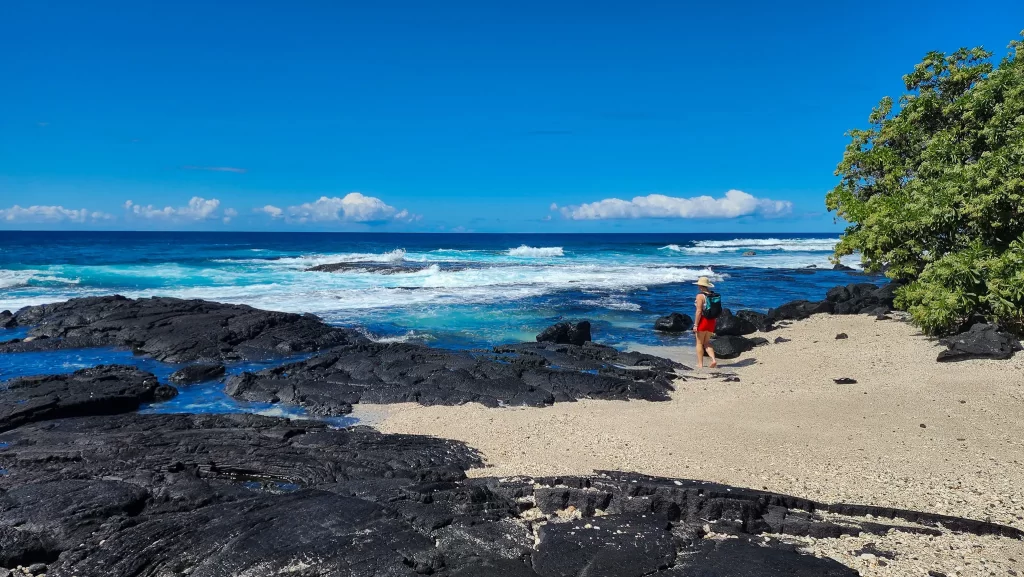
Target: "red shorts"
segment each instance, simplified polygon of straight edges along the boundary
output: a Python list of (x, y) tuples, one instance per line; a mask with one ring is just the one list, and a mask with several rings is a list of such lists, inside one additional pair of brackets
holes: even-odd
[(697, 332), (714, 332), (716, 328), (716, 323), (717, 319), (710, 319), (702, 316), (697, 326)]

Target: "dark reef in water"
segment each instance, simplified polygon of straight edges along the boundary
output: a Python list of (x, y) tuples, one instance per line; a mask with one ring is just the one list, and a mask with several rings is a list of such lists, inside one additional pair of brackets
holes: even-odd
[(143, 403), (167, 400), (178, 394), (173, 387), (161, 385), (153, 374), (144, 372), (130, 366), (106, 365), (81, 370), (68, 374), (17, 378), (0, 384), (0, 432), (23, 424), (64, 417), (126, 413), (137, 410)]
[(184, 300), (172, 298), (130, 299), (119, 296), (74, 299), (64, 302), (23, 308), (13, 316), (19, 326), (30, 326), (29, 337), (20, 342), (0, 343), (0, 352), (27, 352), (109, 346), (126, 347), (164, 362), (225, 361), (263, 359), (317, 351), (328, 347), (366, 341), (365, 337), (352, 330), (329, 326), (313, 315), (303, 315), (259, 310), (245, 305), (232, 305), (199, 300)]

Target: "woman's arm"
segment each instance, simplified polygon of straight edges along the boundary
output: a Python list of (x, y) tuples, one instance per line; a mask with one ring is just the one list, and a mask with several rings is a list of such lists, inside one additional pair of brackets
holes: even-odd
[(696, 331), (702, 318), (702, 314), (704, 306), (704, 302), (703, 301), (704, 297), (703, 293), (699, 293), (695, 300), (695, 308), (694, 325), (693, 330)]

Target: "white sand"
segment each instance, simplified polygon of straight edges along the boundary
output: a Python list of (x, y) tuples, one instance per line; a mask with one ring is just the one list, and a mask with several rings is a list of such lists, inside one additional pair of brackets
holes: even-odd
[[(788, 338), (792, 342), (763, 346), (737, 360), (722, 362), (719, 371), (737, 375), (741, 382), (727, 382), (705, 369), (680, 381), (671, 402), (580, 401), (543, 408), (490, 409), (474, 404), (455, 407), (429, 407), (407, 404), (361, 410), (384, 432), (426, 434), (460, 440), (482, 451), (489, 467), (470, 472), (479, 476), (586, 474), (603, 468), (700, 479), (794, 494), (818, 500), (866, 503), (982, 519), (1024, 528), (1024, 353), (1009, 361), (975, 360), (943, 365), (934, 361), (939, 347), (905, 323), (860, 316), (821, 315), (765, 335)], [(1007, 570), (1024, 568), (1024, 545), (1019, 541), (951, 535), (938, 538), (892, 535), (883, 538), (821, 541), (810, 549), (832, 556), (871, 575), (926, 575), (929, 569), (952, 575), (1008, 575)], [(845, 547), (872, 541), (901, 548), (897, 560), (882, 568), (844, 553)], [(643, 350), (693, 364), (691, 349), (651, 348)], [(853, 377), (858, 384), (836, 385), (832, 378)], [(838, 332), (848, 333), (849, 339), (834, 340)]]

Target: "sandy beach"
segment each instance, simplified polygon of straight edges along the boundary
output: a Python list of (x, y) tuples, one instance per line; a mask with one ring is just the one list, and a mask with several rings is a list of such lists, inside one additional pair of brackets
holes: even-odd
[[(488, 466), (473, 472), (481, 476), (581, 474), (607, 469), (707, 480), (798, 495), (822, 501), (865, 503), (983, 519), (1024, 529), (1024, 354), (1009, 361), (975, 360), (943, 365), (934, 361), (940, 346), (900, 320), (876, 321), (873, 317), (819, 315), (765, 335), (789, 341), (766, 345), (711, 370), (696, 370), (681, 377), (670, 402), (579, 401), (542, 408), (490, 409), (473, 404), (454, 407), (414, 405), (361, 406), (359, 415), (385, 432), (425, 434), (464, 441), (482, 452)], [(1024, 543), (1007, 539), (948, 534), (934, 537), (894, 534), (802, 543), (811, 551), (834, 558), (869, 575), (1009, 575), (1024, 574)], [(634, 347), (692, 365), (694, 355), (690, 348)], [(867, 542), (895, 553), (895, 560), (858, 553)], [(835, 384), (833, 378), (856, 378), (856, 384)]]

